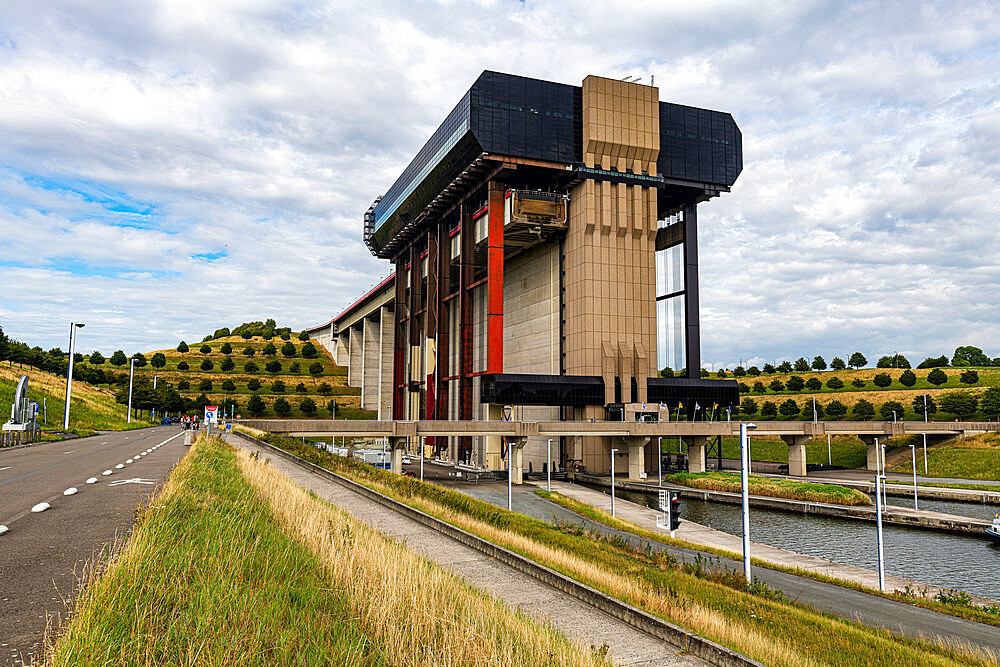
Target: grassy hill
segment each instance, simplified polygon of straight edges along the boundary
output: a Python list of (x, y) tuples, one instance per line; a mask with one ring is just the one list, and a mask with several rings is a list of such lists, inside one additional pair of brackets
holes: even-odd
[[(149, 424), (136, 419), (130, 424), (126, 423), (126, 408), (115, 402), (113, 390), (95, 387), (82, 382), (73, 382), (70, 431), (81, 436), (91, 435), (98, 430), (123, 430), (141, 428)], [(28, 390), (29, 399), (42, 404), (44, 398), (47, 405), (48, 420), (43, 422), (43, 415), (39, 413), (39, 422), (44, 430), (62, 430), (64, 408), (65, 378), (33, 368), (21, 369), (0, 365), (0, 412), (0, 421), (6, 421), (20, 375), (29, 375)]]

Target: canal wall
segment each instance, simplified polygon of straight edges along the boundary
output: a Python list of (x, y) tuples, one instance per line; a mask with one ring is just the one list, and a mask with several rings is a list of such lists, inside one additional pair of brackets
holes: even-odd
[[(883, 512), (882, 520), (886, 523), (942, 532), (981, 536), (986, 539), (984, 532), (992, 522), (959, 516), (892, 508)], [(874, 522), (876, 518), (874, 507), (860, 507), (751, 495), (749, 504), (753, 507)], [(679, 492), (681, 498), (689, 498), (735, 504), (742, 504), (741, 494), (710, 490), (706, 490), (666, 483), (661, 487), (654, 484), (616, 480), (614, 488), (637, 493), (655, 493), (662, 488)], [(610, 479), (603, 477), (579, 473), (568, 473), (567, 478), (575, 482), (606, 488), (610, 488)]]

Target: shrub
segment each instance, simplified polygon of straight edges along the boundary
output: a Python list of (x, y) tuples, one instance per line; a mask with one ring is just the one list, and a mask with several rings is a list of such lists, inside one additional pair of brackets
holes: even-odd
[(203, 344), (199, 349), (200, 353), (204, 354), (208, 354), (211, 352), (211, 348), (208, 344)]
[(772, 374), (776, 372), (776, 370), (774, 366), (770, 364), (764, 364), (763, 369), (763, 373), (766, 374)]
[(291, 363), (288, 368), (289, 373), (295, 374), (299, 373), (301, 368), (300, 363), (296, 361)]
[(147, 365), (147, 361), (144, 355), (140, 353), (136, 353), (130, 358), (134, 360), (134, 365), (137, 369), (143, 367)]
[(318, 386), (317, 390), (319, 394), (324, 395), (331, 395), (333, 390), (332, 386), (328, 382), (323, 382)]
[(884, 373), (877, 373), (873, 379), (873, 383), (877, 386), (881, 388), (887, 388), (892, 384), (893, 380), (890, 374)]
[(827, 364), (825, 360), (822, 356), (816, 355), (812, 362), (811, 367), (813, 370), (822, 371), (827, 368)]
[(246, 362), (243, 366), (244, 372), (250, 374), (258, 372), (259, 368), (255, 363), (251, 361), (252, 362)]
[(116, 350), (109, 359), (109, 363), (117, 367), (121, 367), (129, 361), (122, 350)]
[(751, 366), (747, 371), (748, 375), (755, 377), (759, 376), (761, 373), (760, 369), (756, 366)]
[(307, 332), (303, 331), (298, 334), (298, 340), (303, 341), (307, 341), (311, 338)]
[(887, 401), (880, 406), (879, 413), (884, 421), (891, 421), (894, 411), (898, 420), (902, 420), (904, 416), (904, 406), (900, 403), (896, 401)]
[(224, 327), (216, 330), (213, 334), (212, 338), (216, 339), (218, 338), (225, 337), (231, 335), (231, 331), (228, 327)]
[(306, 415), (312, 415), (316, 413), (317, 408), (316, 404), (313, 399), (306, 397), (300, 402), (299, 407), (302, 413)]
[(812, 377), (806, 381), (805, 385), (809, 390), (814, 391), (819, 391), (822, 387), (822, 382), (818, 378)]
[(939, 368), (935, 368), (927, 375), (927, 381), (937, 387), (948, 382), (948, 377), (946, 373)]
[(264, 413), (266, 409), (266, 405), (259, 395), (253, 394), (249, 400), (247, 407), (248, 411), (252, 417), (258, 417)]
[(270, 389), (271, 393), (277, 394), (281, 394), (286, 391), (286, 387), (285, 383), (281, 380), (276, 380), (271, 384)]
[(89, 358), (89, 363), (93, 365), (101, 365), (106, 361), (102, 354), (98, 351), (94, 351)]
[(979, 400), (981, 409), (986, 416), (995, 419), (1000, 419), (1000, 388), (996, 387), (991, 387), (982, 394)]
[(838, 390), (843, 388), (844, 384), (842, 380), (835, 376), (828, 379), (827, 383), (827, 387), (834, 390)]
[(243, 339), (245, 340), (249, 340), (253, 337), (253, 333), (247, 330), (245, 330), (240, 334)]
[(744, 377), (747, 373), (743, 366), (737, 366), (733, 371), (733, 375), (736, 377)]
[(740, 410), (746, 417), (751, 417), (758, 412), (758, 406), (756, 401), (748, 397), (743, 400), (740, 405)]
[(801, 409), (794, 399), (788, 399), (781, 404), (779, 408), (779, 413), (783, 416), (789, 418), (793, 418), (800, 415)]
[(911, 403), (911, 404), (915, 412), (922, 417), (926, 406), (927, 415), (934, 415), (937, 411), (937, 405), (934, 400), (933, 397), (925, 395), (915, 395)]
[(744, 393), (749, 393), (750, 391), (750, 387), (746, 384), (742, 382), (738, 382), (738, 389), (741, 394)]
[(273, 408), (276, 414), (281, 417), (287, 417), (291, 414), (292, 410), (290, 403), (283, 397), (278, 399), (273, 403)]
[(762, 381), (756, 381), (753, 386), (752, 392), (760, 394), (766, 393), (766, 388)]
[(290, 331), (286, 330), (280, 332), (279, 336), (282, 340), (286, 341), (290, 340), (291, 336)]
[(776, 404), (772, 401), (765, 401), (762, 405), (760, 412), (763, 417), (772, 418), (776, 416), (778, 412), (778, 408)]
[(186, 371), (190, 368), (188, 363), (186, 361), (182, 361), (178, 363), (177, 368), (180, 371)]
[(865, 387), (865, 381), (859, 378), (855, 378), (851, 383), (855, 388), (860, 388), (858, 389)]
[(234, 380), (228, 379), (222, 383), (221, 388), (227, 392), (231, 392), (235, 390), (236, 386)]
[(826, 415), (836, 420), (841, 418), (847, 414), (847, 407), (841, 402), (837, 400), (834, 400), (826, 405), (825, 410)]
[(296, 385), (295, 390), (296, 393), (307, 393), (307, 388), (305, 384), (301, 382)]
[(282, 370), (282, 366), (280, 362), (276, 360), (273, 360), (268, 362), (265, 366), (265, 370), (270, 373), (275, 374)]
[(284, 357), (289, 358), (294, 357), (297, 351), (295, 345), (290, 342), (286, 342), (281, 348), (281, 353)]
[(211, 360), (206, 358), (202, 361), (200, 365), (200, 369), (204, 371), (210, 371), (214, 368), (214, 364)]
[(659, 372), (659, 377), (663, 378), (667, 378), (674, 377), (674, 373), (673, 369), (669, 367), (666, 367)]
[(791, 363), (787, 361), (783, 361), (780, 365), (777, 366), (777, 371), (783, 373), (788, 373), (792, 371), (793, 367)]
[(875, 409), (871, 402), (865, 399), (860, 399), (853, 407), (851, 412), (855, 416), (863, 420), (867, 420), (875, 415)]
[(979, 375), (977, 371), (973, 370), (968, 370), (962, 372), (960, 376), (960, 382), (967, 385), (973, 385), (979, 383)]
[(808, 372), (810, 369), (810, 364), (805, 358), (801, 357), (794, 362), (794, 370), (798, 372)]
[(725, 378), (727, 377), (727, 373), (725, 369), (721, 369), (715, 374), (720, 378)]
[(228, 342), (224, 342), (220, 348), (220, 352), (223, 354), (228, 355), (232, 353), (232, 345)]
[(978, 401), (976, 397), (969, 393), (960, 391), (945, 393), (939, 397), (938, 403), (941, 411), (950, 413), (962, 420), (967, 420), (973, 416), (977, 409)]
[(311, 342), (307, 342), (302, 348), (302, 354), (303, 358), (310, 359), (315, 358), (317, 354), (317, 349)]
[(166, 364), (166, 358), (164, 354), (158, 352), (153, 355), (150, 360), (150, 364), (157, 369), (163, 368)]
[(903, 386), (908, 387), (912, 387), (916, 384), (917, 378), (915, 374), (912, 370), (907, 369), (899, 376), (899, 381)]
[(243, 356), (252, 357), (255, 355), (255, 349), (251, 346), (246, 346), (242, 351)]
[(324, 369), (322, 364), (318, 362), (313, 362), (309, 367), (309, 373), (315, 377), (322, 375)]
[(262, 354), (266, 356), (275, 356), (277, 353), (277, 349), (274, 344), (269, 342), (262, 350)]
[(199, 391), (203, 391), (204, 392), (213, 390), (213, 383), (211, 379), (206, 379), (201, 380), (198, 387)]
[(773, 392), (780, 392), (784, 390), (785, 386), (779, 379), (775, 378), (767, 387)]
[(786, 386), (789, 391), (798, 392), (802, 390), (805, 384), (804, 380), (800, 376), (794, 375), (789, 377), (787, 381)]
[(261, 381), (257, 378), (251, 378), (248, 382), (248, 390), (254, 392), (259, 390), (262, 385)]
[(227, 356), (222, 361), (219, 368), (223, 371), (229, 371), (234, 370), (235, 364), (232, 358)]
[(836, 370), (842, 370), (846, 369), (846, 363), (842, 358), (838, 357), (834, 357), (830, 365), (831, 369)]
[(190, 382), (185, 379), (178, 381), (177, 386), (178, 391), (184, 391), (189, 390), (190, 386)]
[(176, 351), (181, 353), (185, 353), (189, 351), (189, 347), (186, 343), (186, 342), (182, 340), (178, 345), (176, 349)]
[(943, 367), (947, 367), (949, 364), (949, 359), (945, 354), (937, 358), (927, 358), (916, 367), (920, 369)]

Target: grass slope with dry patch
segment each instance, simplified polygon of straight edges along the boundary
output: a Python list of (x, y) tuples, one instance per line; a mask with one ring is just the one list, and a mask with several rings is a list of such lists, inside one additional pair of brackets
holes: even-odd
[[(867, 495), (857, 490), (831, 484), (822, 484), (750, 475), (748, 481), (749, 493), (752, 495), (846, 505), (870, 505), (871, 501)], [(741, 489), (741, 476), (736, 473), (714, 472), (702, 473), (677, 473), (665, 476), (665, 480), (684, 486), (700, 489), (739, 493)]]

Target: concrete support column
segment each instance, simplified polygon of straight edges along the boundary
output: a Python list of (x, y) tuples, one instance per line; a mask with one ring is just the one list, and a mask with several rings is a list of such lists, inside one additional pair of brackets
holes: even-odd
[(403, 455), (407, 447), (408, 438), (404, 437), (388, 437), (389, 443), (391, 450), (391, 461), (390, 465), (391, 472), (398, 474), (402, 474), (403, 470)]
[(376, 312), (376, 317), (364, 317), (363, 322), (363, 328), (362, 337), (363, 341), (362, 358), (362, 380), (361, 407), (366, 410), (379, 410), (379, 395), (380, 351), (381, 347), (380, 332), (381, 319)]
[(807, 476), (806, 449), (806, 445), (813, 437), (809, 435), (782, 435), (781, 438), (785, 441), (788, 446), (789, 475), (803, 477)]
[(695, 473), (705, 472), (707, 468), (706, 461), (706, 456), (707, 446), (709, 438), (706, 436), (689, 437), (684, 439), (688, 446), (688, 472)]
[(866, 469), (877, 473), (880, 454), (876, 445), (876, 440), (877, 436), (873, 435), (859, 435), (858, 437), (867, 445), (867, 464)]
[(508, 450), (508, 456), (513, 456), (512, 479), (512, 483), (518, 485), (523, 484), (523, 449), (527, 441), (527, 437), (507, 437)]
[(362, 326), (360, 325), (352, 325), (349, 330), (348, 371), (348, 386), (358, 388), (362, 387), (363, 381), (363, 371), (364, 361), (363, 346), (364, 348)]
[(379, 308), (379, 316), (380, 320), (379, 329), (380, 338), (379, 347), (380, 351), (378, 389), (378, 413), (380, 421), (392, 419), (392, 411), (391, 406), (393, 398), (393, 354), (394, 314), (393, 309), (389, 304)]
[(638, 481), (642, 480), (645, 466), (645, 446), (650, 442), (650, 438), (646, 437), (621, 437), (627, 449), (629, 457), (628, 474), (629, 481)]

